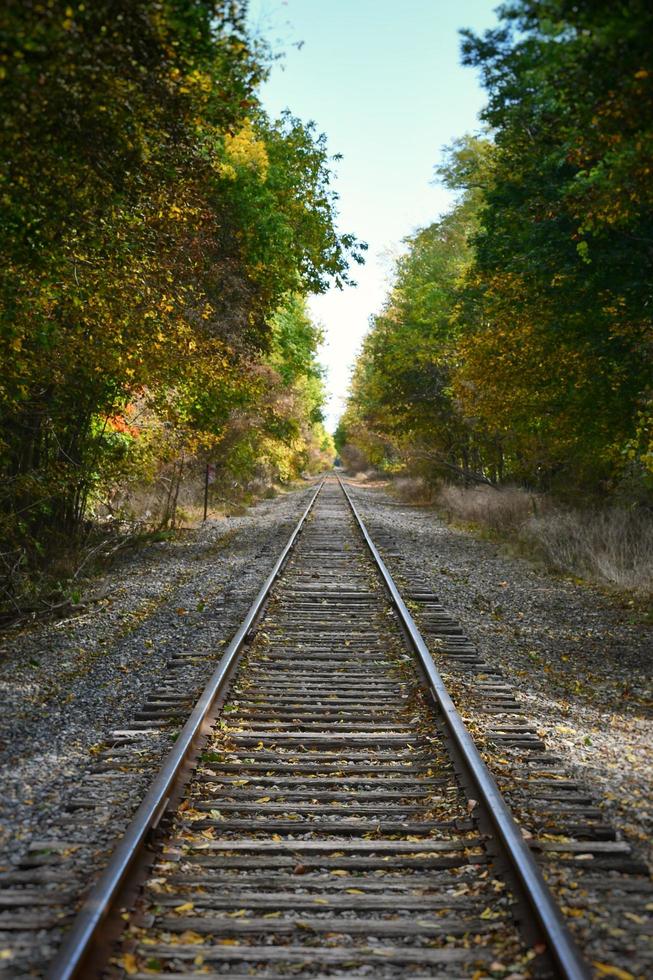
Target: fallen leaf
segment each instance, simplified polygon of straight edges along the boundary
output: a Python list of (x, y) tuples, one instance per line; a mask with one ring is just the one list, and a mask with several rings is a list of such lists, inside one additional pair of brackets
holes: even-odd
[(138, 971), (138, 964), (136, 956), (132, 953), (127, 953), (119, 959), (119, 963), (128, 975), (135, 975)]
[(194, 908), (194, 902), (187, 902), (175, 907), (174, 906), (174, 911), (180, 914), (192, 911)]
[(497, 912), (493, 912), (491, 908), (486, 907), (482, 913), (480, 914), (480, 918), (486, 920), (492, 919), (497, 917), (501, 914)]
[(601, 976), (608, 976), (618, 978), (618, 980), (635, 980), (634, 975), (620, 968), (613, 965), (604, 963), (597, 961), (593, 961), (593, 965)]

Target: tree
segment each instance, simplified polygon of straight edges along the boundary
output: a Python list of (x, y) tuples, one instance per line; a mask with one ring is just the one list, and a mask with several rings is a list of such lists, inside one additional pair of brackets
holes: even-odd
[(345, 422), (361, 442), (365, 428), (389, 442), (406, 460), (419, 455), (490, 479), (509, 478), (567, 494), (611, 492), (625, 484), (653, 487), (653, 399), (651, 297), (653, 238), (651, 174), (653, 170), (653, 64), (649, 40), (653, 27), (651, 5), (635, 0), (614, 4), (589, 0), (514, 0), (500, 8), (501, 26), (479, 37), (464, 31), (463, 59), (481, 70), (489, 99), (483, 115), (493, 143), (459, 142), (440, 175), (461, 196), (452, 213), (416, 236), (399, 265), (394, 290), (364, 345)]
[(166, 433), (166, 450), (184, 455), (201, 446), (222, 444), (238, 410), (267, 409), (260, 377), (274, 341), (273, 316), (290, 294), (324, 290), (328, 281), (347, 282), (349, 261), (361, 259), (362, 244), (336, 231), (335, 196), (330, 188), (331, 166), (324, 137), (291, 116), (273, 122), (262, 109), (256, 91), (266, 72), (266, 53), (247, 38), (243, 4), (234, 0), (144, 0), (79, 4), (8, 1), (0, 14), (0, 88), (5, 108), (2, 150), (0, 317), (0, 473), (0, 537), (27, 556), (75, 536), (90, 498), (107, 474), (130, 465), (124, 442), (139, 438), (126, 429), (116, 436), (116, 423), (137, 402), (155, 430)]
[(649, 41), (653, 20), (649, 5), (633, 0), (618, 4), (584, 2), (519, 0), (502, 8), (502, 27), (479, 38), (466, 31), (462, 50), (466, 62), (481, 68), (490, 99), (483, 116), (495, 132), (496, 152), (493, 182), (487, 193), (475, 244), (476, 260), (465, 296), (467, 322), (473, 325), (466, 336), (457, 390), (467, 412), (509, 434), (522, 476), (562, 486), (590, 486), (620, 478), (640, 418), (650, 410), (651, 344), (650, 283), (653, 249), (650, 172), (653, 143), (653, 71)]
[(480, 477), (488, 460), (482, 457), (482, 450), (494, 460), (494, 446), (489, 445), (462, 414), (451, 385), (459, 367), (460, 319), (455, 316), (461, 282), (474, 257), (468, 240), (478, 229), (478, 211), (485, 185), (492, 177), (492, 144), (487, 140), (468, 136), (453, 145), (438, 172), (448, 185), (462, 191), (459, 201), (449, 214), (404, 240), (408, 250), (397, 260), (394, 284), (381, 314), (375, 317), (355, 369), (350, 399), (343, 423), (350, 439), (356, 442), (376, 465), (395, 465), (400, 460), (425, 473), (457, 473)]

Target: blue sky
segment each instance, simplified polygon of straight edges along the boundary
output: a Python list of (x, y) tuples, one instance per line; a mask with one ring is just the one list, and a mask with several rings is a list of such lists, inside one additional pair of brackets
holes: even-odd
[(478, 114), (486, 99), (474, 71), (460, 65), (458, 29), (468, 26), (479, 32), (496, 23), (493, 0), (250, 0), (250, 27), (286, 55), (274, 67), (262, 93), (264, 105), (275, 116), (286, 107), (304, 120), (312, 119), (327, 136), (330, 152), (344, 154), (337, 166), (335, 188), (339, 195), (340, 228), (368, 242), (367, 264), (353, 272), (359, 286), (311, 298), (312, 315), (325, 327), (327, 339), (321, 358), (327, 369), (330, 394), (328, 424), (332, 430), (341, 412), (354, 359), (371, 315), (380, 309), (388, 289), (393, 257), (400, 253), (402, 238), (438, 217), (451, 203), (450, 193), (433, 183), (433, 168), (441, 157), (442, 147), (467, 131), (479, 129)]

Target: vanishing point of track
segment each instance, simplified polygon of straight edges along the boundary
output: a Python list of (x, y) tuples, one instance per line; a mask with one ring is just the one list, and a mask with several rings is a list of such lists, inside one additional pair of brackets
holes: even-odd
[(97, 886), (87, 899), (48, 975), (53, 979), (107, 975), (231, 978), (456, 976), (488, 975), (493, 963), (518, 963), (523, 973), (580, 978), (589, 974), (522, 836), (452, 702), (421, 635), (345, 489), (336, 477), (323, 481), (209, 683)]

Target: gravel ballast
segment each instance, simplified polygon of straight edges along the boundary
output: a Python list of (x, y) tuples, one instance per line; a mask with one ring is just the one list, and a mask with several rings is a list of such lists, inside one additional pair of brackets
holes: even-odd
[[(186, 717), (167, 721), (160, 730), (135, 732), (144, 703), (165, 695), (173, 659), (184, 690), (197, 696), (306, 506), (314, 488), (306, 487), (260, 503), (242, 517), (213, 521), (194, 532), (126, 554), (83, 596), (88, 608), (74, 617), (9, 633), (0, 651), (3, 666), (0, 682), (5, 708), (0, 724), (0, 776), (4, 790), (0, 803), (0, 876), (18, 882), (33, 855), (54, 852), (69, 856), (51, 865), (71, 887), (70, 912), (105, 861)], [(401, 588), (410, 587), (411, 575), (422, 577), (487, 661), (499, 668), (538, 734), (605, 809), (606, 818), (632, 843), (639, 857), (650, 861), (650, 793), (651, 759), (646, 687), (650, 683), (651, 631), (628, 602), (552, 576), (527, 561), (504, 554), (497, 545), (447, 525), (430, 509), (398, 503), (382, 485), (353, 484), (356, 502), (374, 537), (394, 541), (385, 557)], [(33, 975), (53, 956), (62, 934), (58, 919), (55, 928), (10, 924), (0, 931), (0, 949), (12, 957), (1, 977)], [(122, 777), (120, 756), (137, 753), (144, 746), (144, 762)], [(113, 769), (104, 766), (108, 746), (115, 746)], [(474, 712), (459, 704), (474, 729)], [(102, 806), (92, 799), (96, 787)]]
[[(9, 633), (0, 648), (3, 712), (0, 721), (0, 868), (9, 869), (35, 839), (56, 834), (58, 821), (78, 780), (88, 768), (110, 731), (127, 726), (137, 709), (163, 679), (170, 654), (191, 650), (198, 656), (198, 672), (207, 679), (213, 664), (237, 627), (308, 502), (312, 489), (308, 486), (259, 503), (242, 516), (210, 521), (196, 532), (183, 533), (175, 540), (155, 543), (126, 555), (82, 597), (90, 604), (81, 615)], [(124, 815), (97, 828), (87, 819), (84, 826), (85, 840), (100, 847), (123, 831)], [(170, 744), (162, 739), (160, 756)]]
[(651, 781), (653, 774), (653, 744), (650, 721), (653, 632), (627, 598), (605, 595), (596, 589), (551, 575), (528, 560), (509, 555), (496, 544), (444, 523), (431, 508), (400, 503), (381, 485), (352, 484), (363, 518), (396, 541), (403, 560), (399, 565), (389, 557), (390, 570), (410, 578), (410, 567), (424, 575), (448, 612), (489, 662), (498, 665), (517, 693), (517, 699), (551, 750), (560, 754), (573, 774), (590, 788), (612, 824), (624, 833), (640, 857), (653, 866)]

